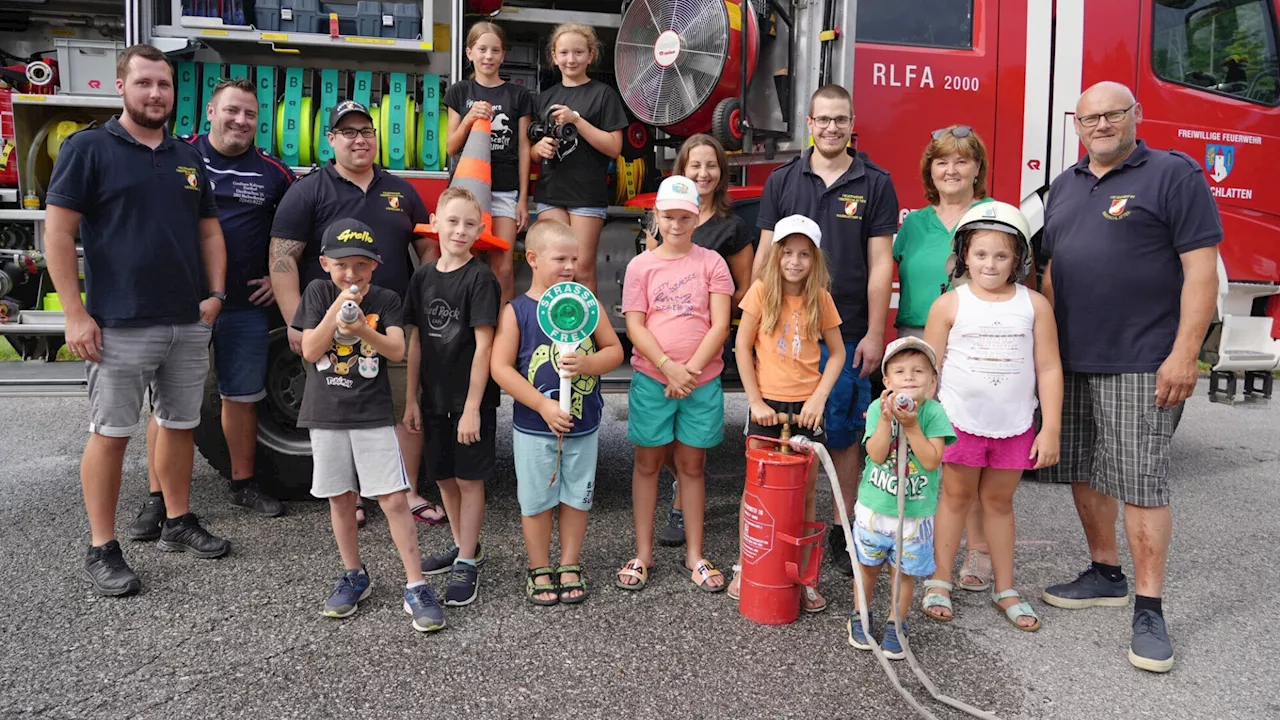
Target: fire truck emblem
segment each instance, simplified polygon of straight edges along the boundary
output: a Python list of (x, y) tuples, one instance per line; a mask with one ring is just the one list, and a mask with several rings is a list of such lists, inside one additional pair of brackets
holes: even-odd
[(1205, 155), (1205, 164), (1206, 170), (1214, 181), (1220, 183), (1227, 177), (1234, 167), (1235, 145), (1207, 144)]

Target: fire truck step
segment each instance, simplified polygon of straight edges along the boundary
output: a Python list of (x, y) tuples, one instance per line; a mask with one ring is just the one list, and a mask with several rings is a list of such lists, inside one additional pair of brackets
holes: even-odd
[(87, 381), (84, 363), (79, 361), (63, 361), (50, 363), (41, 361), (15, 361), (0, 363), (0, 398), (17, 397), (46, 397), (55, 396), (68, 397), (85, 396), (87, 392)]

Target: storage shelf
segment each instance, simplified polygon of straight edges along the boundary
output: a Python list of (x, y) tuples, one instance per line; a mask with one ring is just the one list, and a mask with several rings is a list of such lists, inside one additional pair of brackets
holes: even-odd
[(193, 39), (213, 43), (220, 42), (252, 42), (287, 48), (294, 47), (358, 48), (376, 50), (422, 53), (433, 51), (434, 46), (431, 38), (409, 40), (377, 37), (341, 36), (335, 38), (323, 34), (291, 32), (273, 32), (233, 27), (217, 28), (196, 28), (168, 25), (153, 27), (154, 36)]
[(621, 14), (568, 10), (562, 10), (504, 5), (500, 10), (497, 22), (503, 23), (517, 23), (553, 26), (569, 22), (586, 24), (596, 28), (609, 28), (616, 29), (620, 27)]
[(121, 98), (116, 95), (71, 95), (61, 94), (49, 95), (27, 94), (13, 94), (12, 99), (13, 105), (50, 105), (76, 107), (119, 109), (123, 107)]
[(15, 209), (0, 209), (0, 221), (43, 221), (45, 218), (45, 210)]

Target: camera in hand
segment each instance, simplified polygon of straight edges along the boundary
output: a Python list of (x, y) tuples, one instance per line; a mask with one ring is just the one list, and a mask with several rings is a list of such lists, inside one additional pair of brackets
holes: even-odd
[(527, 134), (530, 141), (536, 143), (547, 137), (562, 142), (571, 142), (577, 137), (578, 133), (577, 127), (572, 124), (557, 124), (553, 117), (553, 109), (548, 109), (542, 118), (533, 120), (530, 124)]
[(916, 406), (915, 400), (908, 393), (898, 393), (894, 398), (894, 403), (898, 409), (908, 412), (914, 411)]

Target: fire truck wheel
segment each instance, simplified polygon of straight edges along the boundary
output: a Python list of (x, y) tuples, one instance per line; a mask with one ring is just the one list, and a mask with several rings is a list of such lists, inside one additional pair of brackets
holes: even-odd
[(728, 151), (737, 151), (743, 148), (742, 105), (739, 98), (731, 97), (718, 102), (712, 117), (712, 134), (724, 147)]
[[(307, 431), (296, 427), (305, 377), (301, 359), (289, 350), (286, 331), (281, 320), (277, 317), (270, 335), (266, 397), (258, 403), (258, 441), (255, 459), (255, 476), (264, 491), (280, 499), (289, 500), (313, 499), (310, 493), (312, 473), (311, 447)], [(211, 359), (201, 411), (201, 423), (194, 433), (195, 443), (201, 454), (223, 477), (231, 478), (231, 462), (221, 425), (221, 399), (218, 393), (216, 373)]]

